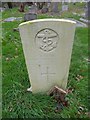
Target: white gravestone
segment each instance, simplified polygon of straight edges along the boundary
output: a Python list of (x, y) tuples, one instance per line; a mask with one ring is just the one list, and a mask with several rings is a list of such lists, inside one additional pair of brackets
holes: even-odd
[(70, 62), (72, 49), (74, 38), (75, 29), (76, 23), (72, 21), (68, 20), (60, 19), (42, 19), (38, 20), (35, 20), (27, 22), (21, 23), (19, 26), (20, 34), (22, 42), (23, 48), (24, 53), (27, 67), (30, 81), (32, 88), (32, 92), (35, 93), (42, 92), (46, 92), (50, 89), (56, 85), (61, 88), (65, 90), (67, 85), (67, 81), (68, 77), (69, 69)]
[(62, 5), (62, 11), (68, 11), (68, 5)]

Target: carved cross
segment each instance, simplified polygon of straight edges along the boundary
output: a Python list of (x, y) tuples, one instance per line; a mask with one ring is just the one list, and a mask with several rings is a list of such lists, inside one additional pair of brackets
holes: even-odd
[(46, 75), (47, 77), (47, 82), (49, 79), (49, 75), (55, 75), (57, 73), (49, 72), (49, 67), (47, 67), (46, 70), (47, 71), (40, 74), (42, 75)]

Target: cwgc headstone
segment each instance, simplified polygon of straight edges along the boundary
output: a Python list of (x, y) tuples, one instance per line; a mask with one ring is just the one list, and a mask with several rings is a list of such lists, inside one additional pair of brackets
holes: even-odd
[(76, 23), (72, 21), (68, 20), (60, 19), (42, 19), (38, 20), (35, 20), (23, 23), (19, 25), (20, 34), (22, 42), (25, 58), (29, 76), (30, 81), (32, 88), (32, 92), (35, 93), (42, 92), (46, 92), (56, 85), (57, 86), (65, 90), (67, 85), (67, 81), (68, 77), (69, 69), (70, 62), (72, 49), (74, 37)]
[(30, 13), (36, 14), (37, 12), (37, 6), (36, 5), (32, 5), (29, 10), (29, 14)]
[(52, 12), (58, 13), (59, 12), (58, 7), (58, 2), (53, 2), (52, 5)]
[(47, 5), (44, 5), (41, 11), (43, 12), (41, 13), (47, 13), (48, 12), (48, 8)]
[(5, 10), (9, 9), (8, 4), (6, 2), (2, 2), (2, 6), (3, 8), (4, 6)]
[(24, 21), (28, 21), (32, 20), (37, 19), (37, 6), (36, 5), (32, 5), (30, 8), (29, 12), (27, 13), (25, 13), (24, 17)]
[(62, 11), (68, 11), (68, 5), (62, 5)]
[(37, 14), (27, 13), (24, 15), (24, 21), (28, 21), (37, 19)]
[(5, 8), (0, 7), (0, 12), (2, 12), (6, 9)]

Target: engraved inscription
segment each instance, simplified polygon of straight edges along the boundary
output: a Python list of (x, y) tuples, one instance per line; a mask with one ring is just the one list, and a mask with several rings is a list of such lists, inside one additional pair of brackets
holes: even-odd
[(36, 44), (38, 47), (39, 48), (44, 51), (48, 52), (56, 48), (58, 43), (58, 35), (54, 30), (47, 28), (45, 29), (44, 29), (38, 32), (36, 36)]

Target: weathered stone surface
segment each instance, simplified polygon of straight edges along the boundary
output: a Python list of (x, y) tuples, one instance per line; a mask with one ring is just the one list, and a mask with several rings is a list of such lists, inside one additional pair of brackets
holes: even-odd
[(53, 2), (52, 5), (52, 12), (58, 13), (59, 12), (58, 7), (58, 2)]
[(75, 28), (76, 24), (75, 22), (69, 20), (59, 19), (42, 19), (40, 20), (35, 20), (23, 23), (19, 25), (19, 28), (22, 42), (23, 46), (24, 53), (27, 67), (29, 75), (30, 82), (32, 87), (32, 92), (35, 93), (42, 92), (46, 92), (52, 88), (52, 87), (57, 86), (64, 90), (66, 89), (70, 62), (72, 49), (74, 37)]

